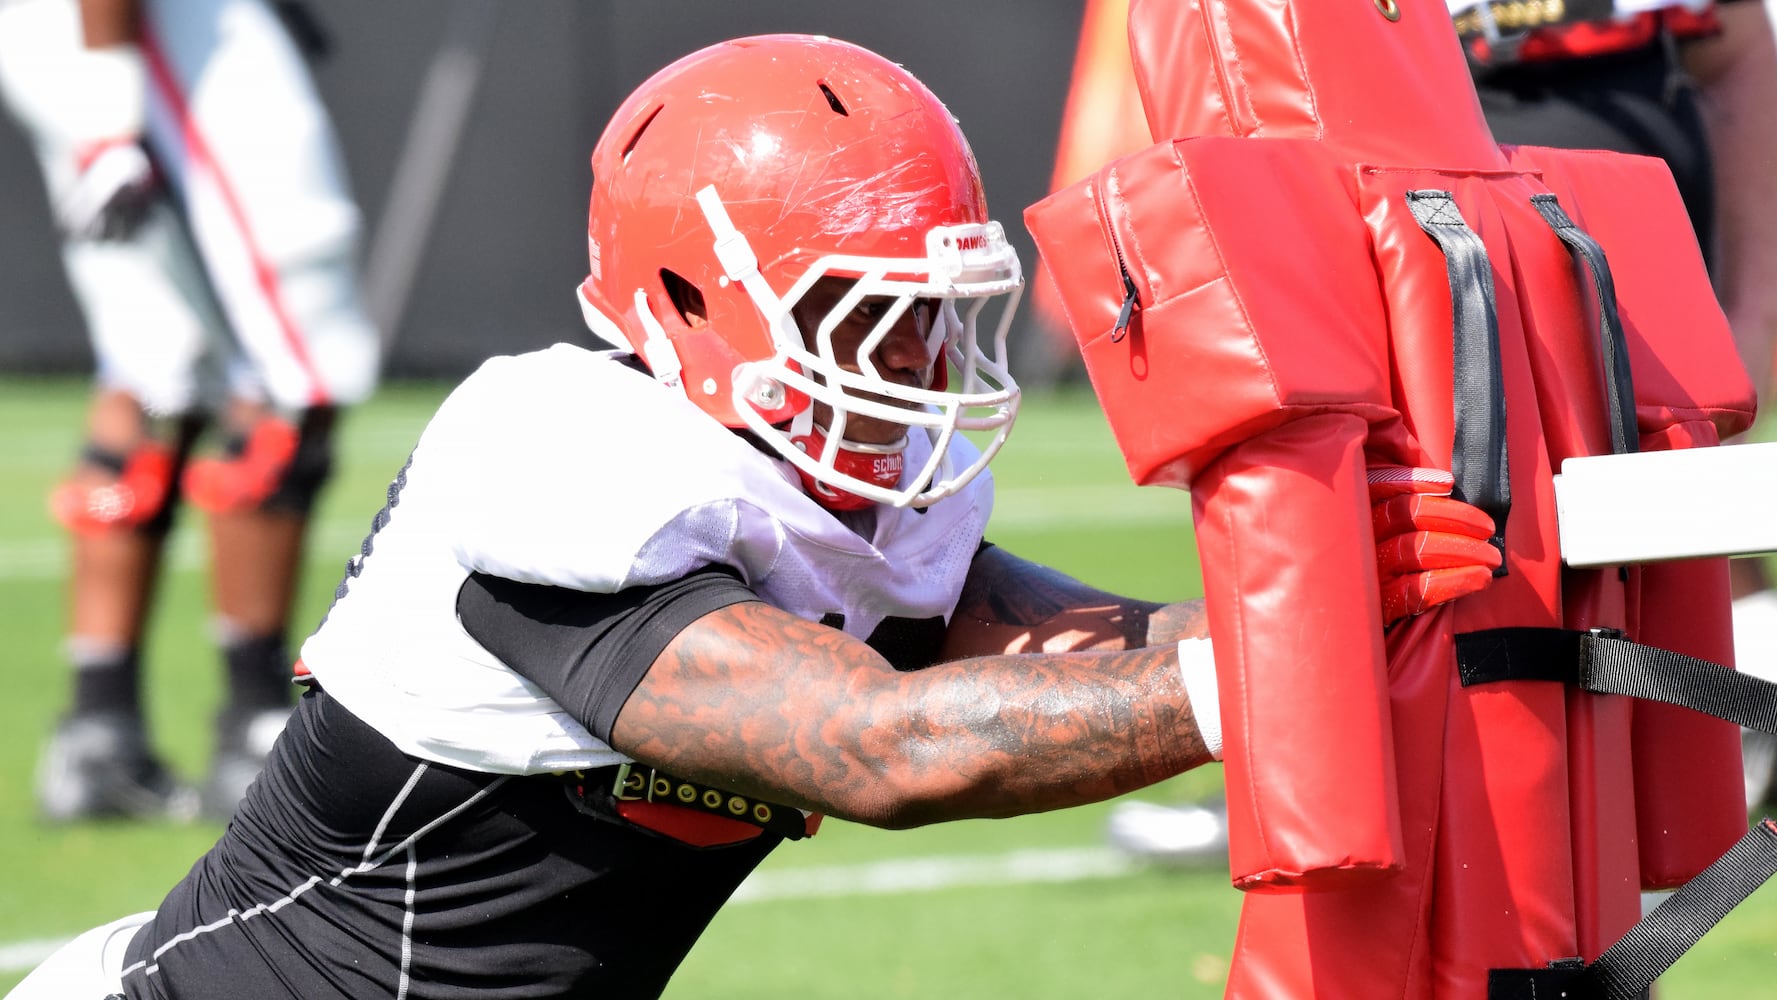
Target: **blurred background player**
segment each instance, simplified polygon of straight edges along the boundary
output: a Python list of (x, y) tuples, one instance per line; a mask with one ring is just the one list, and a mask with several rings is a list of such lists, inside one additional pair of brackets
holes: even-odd
[[(286, 638), (310, 508), (328, 475), (337, 410), (370, 395), (378, 375), (378, 338), (361, 305), (356, 271), (360, 222), (329, 121), (289, 27), (263, 0), (0, 0), (0, 91), (34, 144), (60, 233), (65, 269), (89, 328), (98, 369), (82, 453), (50, 504), (73, 538), (68, 658), (73, 669), (71, 708), (55, 727), (39, 763), (38, 796), (43, 815), (57, 822), (103, 816), (230, 815), (293, 704)], [(210, 771), (199, 791), (182, 785), (158, 759), (145, 732), (141, 692), (142, 644), (167, 536), (181, 498), (205, 511), (211, 560), (214, 630), (228, 678)], [(206, 427), (214, 441), (194, 448)]]

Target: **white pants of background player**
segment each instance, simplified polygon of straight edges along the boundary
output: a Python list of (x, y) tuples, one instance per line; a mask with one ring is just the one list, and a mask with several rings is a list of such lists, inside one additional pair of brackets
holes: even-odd
[[(364, 399), (375, 386), (379, 353), (378, 338), (362, 307), (357, 268), (360, 216), (348, 190), (334, 133), (300, 54), (264, 0), (143, 0), (144, 55), (147, 68), (147, 142), (174, 197), (133, 238), (122, 242), (65, 241), (66, 270), (91, 332), (102, 385), (127, 390), (155, 414), (176, 414), (217, 402), (223, 390), (291, 412), (319, 405), (347, 405)], [(76, 0), (0, 0), (0, 84), (11, 110), (32, 138), (51, 198), (59, 202), (75, 180), (74, 138), (62, 124), (79, 116), (68, 105), (84, 92), (75, 74), (81, 35)]]

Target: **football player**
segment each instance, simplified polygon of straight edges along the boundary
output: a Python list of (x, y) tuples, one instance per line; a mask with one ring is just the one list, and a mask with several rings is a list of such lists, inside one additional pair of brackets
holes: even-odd
[[(64, 266), (88, 326), (98, 366), (83, 452), (51, 500), (52, 512), (71, 534), (73, 552), (68, 649), (74, 698), (39, 761), (38, 799), (51, 820), (190, 814), (200, 802), (216, 820), (229, 816), (290, 711), (288, 629), (310, 509), (328, 475), (336, 413), (370, 394), (376, 380), (379, 340), (361, 305), (356, 267), (360, 217), (346, 185), (334, 136), (300, 53), (265, 0), (0, 0), (0, 91), (35, 145), (61, 234)], [(143, 727), (140, 657), (164, 543), (181, 499), (203, 509), (209, 526), (215, 632), (226, 670), (226, 701), (216, 725), (216, 752), (199, 798), (164, 768)], [(192, 451), (206, 424), (218, 440), (212, 455)]]
[[(52, 982), (146, 997), (438, 995), (472, 997), (656, 996), (727, 897), (774, 846), (815, 834), (822, 814), (887, 828), (1034, 812), (1106, 799), (1213, 760), (1218, 745), (1213, 665), (1199, 603), (1161, 605), (1106, 594), (984, 541), (994, 493), (987, 466), (1013, 424), (1020, 393), (1004, 362), (1010, 310), (1023, 285), (1020, 261), (987, 211), (975, 159), (945, 106), (905, 69), (857, 46), (818, 36), (763, 36), (726, 42), (687, 56), (646, 81), (618, 110), (593, 152), (584, 313), (609, 350), (564, 346), (487, 362), (444, 401), (399, 474), (297, 670), (310, 687), (226, 834), (157, 909), (78, 938), (22, 985), (18, 997), (47, 996)], [(1426, 574), (1379, 547), (1393, 615), (1484, 587), (1491, 567), (1486, 516), (1444, 498), (1475, 561)]]

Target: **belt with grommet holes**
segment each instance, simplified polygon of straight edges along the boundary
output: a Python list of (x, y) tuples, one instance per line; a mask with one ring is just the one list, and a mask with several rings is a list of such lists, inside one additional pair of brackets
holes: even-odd
[(821, 814), (804, 814), (801, 810), (684, 779), (646, 765), (633, 762), (567, 774), (572, 793), (584, 802), (609, 795), (613, 811), (630, 822), (696, 846), (716, 846), (750, 840), (764, 830), (794, 841), (814, 835), (820, 824)]

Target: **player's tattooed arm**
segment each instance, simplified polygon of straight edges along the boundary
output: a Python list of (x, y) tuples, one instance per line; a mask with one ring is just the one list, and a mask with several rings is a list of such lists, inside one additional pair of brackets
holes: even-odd
[(994, 652), (1052, 652), (1089, 649), (1114, 650), (1175, 643), (1178, 639), (1207, 635), (1207, 620), (1200, 600), (1166, 604), (1124, 598), (1089, 586), (1054, 569), (1018, 557), (995, 545), (978, 552), (949, 626), (944, 653), (950, 659)]
[(1172, 645), (1037, 655), (996, 654), (944, 663), (917, 672), (897, 672), (860, 640), (751, 601), (712, 612), (681, 633), (655, 662), (617, 716), (611, 740), (625, 754), (685, 776), (870, 825), (902, 827), (953, 819), (1018, 815), (1103, 800), (1209, 761), (1188, 703)]

